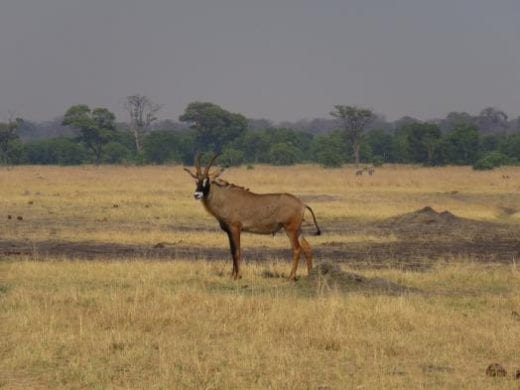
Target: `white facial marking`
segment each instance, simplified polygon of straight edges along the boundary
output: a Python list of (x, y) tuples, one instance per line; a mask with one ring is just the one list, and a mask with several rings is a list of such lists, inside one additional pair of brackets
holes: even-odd
[(208, 180), (206, 177), (203, 181), (203, 187), (206, 187), (208, 182)]
[(203, 195), (203, 192), (199, 191), (195, 191), (193, 195), (194, 195), (195, 199), (199, 200), (202, 199)]

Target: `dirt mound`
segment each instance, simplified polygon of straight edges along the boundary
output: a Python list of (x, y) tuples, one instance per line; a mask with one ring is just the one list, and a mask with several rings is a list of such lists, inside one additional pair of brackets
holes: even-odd
[(467, 220), (456, 216), (448, 211), (438, 212), (429, 206), (423, 208), (413, 212), (390, 218), (386, 220), (386, 224), (395, 225), (415, 225), (446, 224), (463, 223), (467, 221)]
[(307, 279), (308, 287), (312, 288), (317, 292), (322, 292), (337, 291), (345, 293), (352, 292), (383, 293), (393, 295), (414, 292), (419, 292), (418, 290), (401, 285), (382, 278), (368, 278), (362, 275), (354, 273), (342, 271), (338, 264), (329, 262), (323, 262), (315, 266), (310, 273)]
[(385, 229), (399, 236), (407, 238), (407, 240), (431, 240), (435, 238), (439, 238), (453, 240), (473, 240), (475, 235), (486, 235), (491, 234), (496, 237), (497, 229), (505, 229), (500, 225), (492, 222), (480, 221), (459, 217), (448, 211), (437, 212), (430, 205), (413, 212), (389, 218), (379, 224), (379, 229)]

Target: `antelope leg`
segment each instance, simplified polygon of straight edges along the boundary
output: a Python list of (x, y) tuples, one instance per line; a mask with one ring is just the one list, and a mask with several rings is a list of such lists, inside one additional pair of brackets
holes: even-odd
[(301, 238), (300, 236), (301, 246), (303, 250), (306, 262), (308, 273), (308, 274), (311, 272), (313, 264), (312, 259), (312, 249), (310, 245), (305, 239), (303, 236)]
[(233, 258), (234, 279), (239, 279), (242, 277), (240, 269), (241, 261), (241, 253), (240, 236), (241, 230), (240, 226), (231, 226), (231, 233), (234, 243), (234, 254), (232, 254)]
[(289, 238), (291, 244), (292, 250), (292, 265), (290, 274), (288, 279), (296, 280), (296, 273), (298, 266), (299, 260), (301, 253), (301, 247), (298, 238), (298, 234), (295, 230), (290, 230), (286, 228), (286, 232)]
[(233, 267), (232, 276), (235, 280), (241, 278), (240, 265), (241, 258), (240, 241), (240, 227), (226, 224), (222, 222), (220, 224), (222, 229), (227, 233), (229, 241), (230, 249), (231, 254), (233, 262)]

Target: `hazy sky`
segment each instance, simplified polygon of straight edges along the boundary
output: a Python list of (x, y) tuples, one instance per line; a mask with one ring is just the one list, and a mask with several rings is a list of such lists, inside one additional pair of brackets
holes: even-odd
[(177, 119), (189, 102), (197, 100), (213, 102), (232, 112), (239, 112), (251, 118), (268, 118), (276, 121), (326, 117), (334, 104), (358, 105), (371, 108), (391, 121), (407, 114), (424, 120), (444, 116), (451, 111), (465, 111), (475, 115), (486, 106), (494, 106), (517, 118), (520, 113), (520, 0), (514, 0), (126, 0), (0, 0), (0, 120), (5, 120), (9, 109), (31, 120), (48, 120), (63, 114), (70, 105), (81, 103), (108, 108), (117, 114), (119, 120), (127, 120), (121, 105), (125, 96), (141, 93), (164, 106), (159, 117)]

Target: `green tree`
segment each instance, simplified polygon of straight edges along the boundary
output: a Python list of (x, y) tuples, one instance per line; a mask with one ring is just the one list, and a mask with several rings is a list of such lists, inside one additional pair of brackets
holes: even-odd
[(412, 162), (411, 153), (406, 130), (406, 126), (396, 129), (392, 138), (392, 154), (394, 157), (394, 162), (401, 163), (408, 163)]
[(240, 150), (230, 147), (226, 147), (223, 152), (219, 159), (221, 165), (225, 167), (236, 166), (240, 166), (244, 161), (244, 153)]
[(502, 139), (506, 137), (502, 134), (485, 134), (480, 137), (480, 143), (479, 147), (480, 151), (480, 154), (486, 154), (486, 153), (498, 150), (500, 144)]
[(103, 163), (114, 164), (118, 164), (129, 161), (131, 158), (131, 153), (129, 149), (120, 143), (112, 141), (104, 145), (103, 156)]
[(469, 114), (465, 112), (450, 112), (444, 119), (440, 121), (439, 125), (442, 133), (447, 133), (452, 131), (456, 127), (462, 125), (475, 125), (476, 119)]
[(288, 145), (295, 154), (294, 158), (295, 162), (311, 161), (311, 146), (314, 137), (311, 133), (304, 131), (298, 131), (287, 128), (276, 128), (270, 127), (265, 129), (247, 130), (239, 139), (228, 145), (233, 149), (242, 151), (244, 156), (244, 162), (249, 163), (273, 163), (271, 149), (274, 145), (281, 144)]
[(411, 159), (417, 163), (427, 164), (431, 165), (433, 162), (435, 149), (441, 137), (441, 131), (437, 125), (429, 123), (415, 123), (404, 126), (403, 130), (405, 131), (407, 138), (407, 142)]
[(282, 142), (272, 145), (269, 151), (270, 158), (270, 162), (275, 165), (291, 165), (295, 164), (298, 160), (298, 149), (294, 146), (287, 143)]
[(180, 159), (177, 148), (178, 148), (178, 141), (175, 133), (170, 131), (159, 131), (155, 131), (151, 133), (144, 139), (143, 146), (143, 152), (146, 163), (161, 164), (175, 161), (179, 161)]
[(110, 142), (116, 135), (115, 115), (106, 108), (96, 108), (92, 110), (86, 105), (76, 105), (70, 107), (65, 114), (62, 124), (76, 128), (80, 131), (80, 135), (79, 139), (93, 155), (96, 164), (100, 164), (104, 146)]
[(388, 133), (381, 129), (375, 129), (367, 132), (366, 138), (366, 142), (370, 148), (372, 152), (372, 158), (376, 158), (384, 162), (393, 162), (394, 161), (393, 139), (392, 135)]
[(338, 119), (341, 123), (346, 136), (350, 141), (352, 145), (355, 165), (358, 166), (360, 161), (360, 148), (363, 132), (366, 128), (376, 117), (370, 109), (360, 108), (353, 106), (334, 105), (334, 111), (330, 111), (330, 115)]
[(344, 162), (345, 153), (342, 146), (343, 144), (343, 136), (337, 131), (327, 134), (321, 135), (314, 138), (312, 145), (312, 152), (313, 160), (325, 167), (340, 167)]
[(500, 142), (498, 147), (499, 151), (510, 158), (512, 162), (516, 163), (520, 163), (520, 133), (513, 133), (503, 138)]
[(34, 141), (30, 142), (26, 144), (26, 154), (27, 162), (31, 164), (41, 164), (45, 165), (49, 164), (70, 165), (76, 165), (84, 163), (86, 158), (87, 152), (83, 146), (69, 138), (63, 137)]
[(254, 131), (248, 130), (241, 139), (241, 143), (240, 147), (244, 154), (245, 161), (249, 163), (267, 163), (269, 158), (268, 154), (270, 146), (270, 138), (266, 132), (262, 130)]
[(471, 165), (477, 160), (479, 153), (479, 135), (477, 127), (473, 125), (460, 124), (456, 127), (440, 141), (436, 154), (436, 162), (444, 164)]
[(18, 127), (22, 124), (23, 120), (21, 118), (17, 118), (14, 120), (10, 119), (8, 123), (0, 123), (0, 164), (7, 164), (12, 162), (17, 157), (13, 155), (16, 146), (19, 136), (16, 131)]
[(207, 102), (192, 102), (187, 107), (184, 113), (179, 118), (180, 121), (189, 123), (191, 128), (195, 130), (197, 147), (202, 150), (206, 150), (216, 152), (221, 152), (225, 146), (243, 135), (247, 128), (247, 120), (243, 115), (229, 112), (215, 104)]
[(194, 135), (192, 131), (183, 131), (157, 130), (150, 133), (144, 138), (143, 149), (144, 162), (148, 163), (159, 164), (174, 162), (180, 162), (187, 165), (193, 164), (195, 144)]
[(497, 109), (493, 107), (487, 107), (480, 112), (477, 118), (477, 122), (480, 132), (485, 133), (501, 132), (505, 131), (508, 127), (508, 116), (504, 112)]

